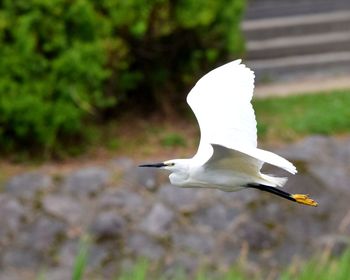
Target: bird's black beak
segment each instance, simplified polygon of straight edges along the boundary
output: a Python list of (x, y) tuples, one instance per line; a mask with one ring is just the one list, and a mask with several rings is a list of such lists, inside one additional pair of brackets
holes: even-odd
[(139, 167), (152, 167), (159, 168), (167, 166), (167, 164), (163, 163), (154, 163), (152, 164), (147, 164), (139, 165)]

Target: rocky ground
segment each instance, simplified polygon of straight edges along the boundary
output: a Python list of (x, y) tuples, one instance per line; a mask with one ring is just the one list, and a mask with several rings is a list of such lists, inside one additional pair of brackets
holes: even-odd
[[(165, 274), (170, 275), (180, 266), (190, 273), (200, 266), (209, 265), (215, 269), (225, 269), (235, 263), (242, 254), (246, 254), (250, 270), (274, 271), (287, 264), (307, 257), (325, 249), (338, 253), (347, 245), (350, 235), (350, 136), (339, 139), (314, 136), (275, 151), (291, 160), (298, 166), (299, 174), (291, 177), (284, 189), (294, 193), (307, 193), (319, 202), (319, 207), (315, 208), (301, 205), (258, 191), (251, 190), (229, 193), (213, 190), (181, 189), (169, 185), (166, 175), (158, 170), (137, 168), (138, 163), (126, 158), (118, 158), (103, 165), (86, 167), (65, 175), (47, 175), (39, 170), (14, 176), (4, 183), (0, 197), (0, 279), (35, 279), (40, 271), (44, 271), (47, 279), (69, 279), (81, 237), (89, 234), (91, 242), (87, 279), (108, 279), (122, 268), (131, 264), (139, 257), (145, 257), (162, 266)], [(266, 167), (267, 172), (284, 173)]]

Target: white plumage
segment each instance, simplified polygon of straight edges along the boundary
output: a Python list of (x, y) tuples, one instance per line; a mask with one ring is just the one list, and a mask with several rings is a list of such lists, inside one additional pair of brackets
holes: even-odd
[(250, 160), (256, 159), (256, 165), (261, 167), (264, 162), (277, 166), (294, 174), (297, 172), (293, 164), (278, 155), (257, 148), (257, 134), (256, 121), (251, 101), (253, 95), (254, 85), (254, 73), (238, 60), (236, 60), (213, 70), (201, 78), (187, 96), (187, 101), (197, 118), (201, 132), (201, 138), (199, 148), (197, 153), (193, 159), (203, 163), (207, 161), (213, 153), (211, 144), (218, 144), (227, 148), (239, 151), (252, 157)]
[(254, 73), (239, 60), (235, 60), (211, 71), (202, 77), (191, 90), (187, 97), (187, 101), (198, 121), (201, 133), (201, 137), (197, 153), (190, 159), (177, 159), (166, 161), (162, 163), (140, 165), (144, 167), (161, 167), (172, 172), (169, 177), (172, 184), (184, 187), (195, 187), (216, 188), (226, 191), (235, 191), (247, 187), (251, 187), (270, 192), (291, 200), (310, 205), (318, 204), (305, 195), (292, 195), (275, 188), (283, 186), (287, 178), (274, 177), (260, 172), (262, 165), (266, 163), (279, 167), (293, 174), (297, 172), (295, 166), (290, 162), (274, 153), (257, 148), (257, 132), (255, 114), (251, 103), (254, 87)]

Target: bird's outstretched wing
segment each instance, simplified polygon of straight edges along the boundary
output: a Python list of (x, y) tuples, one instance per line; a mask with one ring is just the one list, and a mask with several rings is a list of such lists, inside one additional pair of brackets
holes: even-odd
[(257, 134), (255, 114), (251, 103), (254, 87), (254, 73), (239, 60), (235, 60), (211, 71), (200, 79), (187, 96), (187, 101), (196, 116), (200, 127), (201, 137), (197, 154), (192, 158), (202, 165), (209, 160), (213, 154), (213, 148), (211, 144), (217, 144), (240, 152), (249, 156), (252, 164), (258, 168), (265, 162), (278, 166), (292, 173), (296, 172), (295, 167), (290, 162), (279, 156), (273, 153), (259, 149), (257, 149)]
[(257, 146), (257, 136), (256, 121), (253, 109), (251, 103), (254, 87), (254, 72), (241, 63), (241, 60), (236, 60), (215, 69), (208, 73), (200, 79), (187, 96), (187, 101), (197, 118), (200, 128), (201, 134), (201, 138), (198, 150), (195, 159), (206, 162), (212, 155), (212, 148), (210, 144), (218, 144), (232, 149), (236, 149), (242, 146), (256, 148)]

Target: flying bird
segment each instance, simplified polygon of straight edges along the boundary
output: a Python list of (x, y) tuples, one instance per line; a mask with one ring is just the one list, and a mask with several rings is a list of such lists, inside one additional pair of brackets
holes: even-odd
[(191, 90), (187, 97), (187, 102), (196, 116), (200, 128), (201, 136), (197, 152), (191, 159), (174, 159), (158, 163), (140, 165), (140, 167), (156, 167), (170, 171), (169, 179), (172, 184), (181, 187), (214, 188), (229, 192), (252, 188), (268, 192), (292, 201), (316, 207), (318, 203), (305, 194), (291, 194), (280, 189), (286, 182), (287, 178), (274, 176), (261, 173), (261, 169), (264, 163), (279, 167), (293, 174), (297, 173), (295, 166), (290, 162), (277, 154), (257, 148), (257, 125), (253, 108), (251, 103), (254, 87), (254, 73), (239, 60), (234, 60), (211, 71), (202, 77)]

